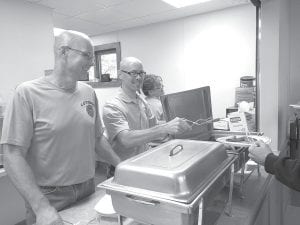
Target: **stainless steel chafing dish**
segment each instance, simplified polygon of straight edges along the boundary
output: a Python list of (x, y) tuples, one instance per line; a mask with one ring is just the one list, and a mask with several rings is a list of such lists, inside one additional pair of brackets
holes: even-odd
[(228, 195), (223, 199), (219, 198), (219, 194), (228, 182), (230, 177), (231, 169), (236, 156), (227, 154), (222, 144), (214, 142), (187, 140), (182, 140), (176, 139), (163, 144), (146, 152), (142, 153), (119, 164), (116, 169), (115, 177), (103, 182), (100, 187), (106, 189), (107, 193), (111, 195), (114, 208), (116, 212), (123, 216), (129, 217), (146, 224), (165, 225), (182, 225), (207, 224), (212, 225), (217, 219), (224, 209)]

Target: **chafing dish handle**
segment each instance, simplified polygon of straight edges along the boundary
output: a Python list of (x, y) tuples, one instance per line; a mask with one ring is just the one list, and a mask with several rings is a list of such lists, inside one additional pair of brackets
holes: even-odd
[[(177, 154), (183, 150), (183, 146), (180, 144), (177, 145), (170, 150), (169, 156), (173, 156)], [(175, 152), (176, 148), (177, 148), (180, 147), (180, 149), (179, 150)]]
[(151, 200), (148, 201), (140, 199), (135, 198), (133, 195), (126, 195), (126, 197), (130, 200), (141, 204), (155, 206), (159, 204), (161, 203), (159, 201)]

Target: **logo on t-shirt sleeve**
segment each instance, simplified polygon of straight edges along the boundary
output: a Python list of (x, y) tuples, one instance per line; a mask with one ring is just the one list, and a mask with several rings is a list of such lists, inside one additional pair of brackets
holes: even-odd
[(85, 107), (86, 111), (89, 116), (93, 118), (95, 114), (95, 109), (94, 111), (95, 104), (93, 102), (89, 101), (83, 101), (81, 104), (81, 106)]

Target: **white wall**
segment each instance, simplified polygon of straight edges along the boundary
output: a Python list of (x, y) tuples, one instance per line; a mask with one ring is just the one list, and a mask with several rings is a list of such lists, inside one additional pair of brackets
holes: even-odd
[(278, 85), (279, 93), (279, 100), (278, 123), (278, 149), (284, 149), (287, 145), (288, 137), (287, 135), (289, 127), (288, 121), (289, 117), (289, 109), (288, 105), (290, 104), (290, 48), (290, 5), (290, 0), (280, 0), (280, 13), (279, 34), (280, 32), (279, 41), (279, 53), (280, 51), (279, 60), (279, 87)]
[[(0, 97), (7, 101), (14, 89), (19, 83), (36, 78), (43, 75), (43, 71), (53, 67), (53, 57), (52, 53), (53, 39), (53, 30), (52, 13), (50, 9), (27, 3), (23, 1), (9, 0), (0, 0), (0, 27), (1, 31), (0, 40)], [(25, 218), (25, 212), (24, 203), (21, 197), (13, 187), (6, 176), (0, 178), (0, 218), (1, 224), (14, 224), (19, 222)]]
[(299, 55), (299, 46), (295, 37), (295, 30), (298, 30), (298, 38), (299, 36), (299, 18), (298, 14), (300, 9), (298, 1), (282, 0), (267, 0), (262, 2), (262, 28), (261, 51), (260, 96), (260, 121), (261, 129), (268, 136), (272, 137), (272, 147), (276, 149), (283, 149), (287, 145), (288, 135), (287, 137), (289, 110), (288, 105), (295, 102), (296, 97), (300, 92), (297, 88), (297, 84), (300, 80), (298, 77), (299, 71), (298, 61)]
[(261, 45), (260, 76), (260, 108), (259, 106), (260, 114), (260, 130), (264, 132), (267, 136), (271, 137), (272, 141), (272, 147), (277, 149), (278, 131), (278, 73), (279, 65), (278, 67), (279, 59), (279, 3), (278, 5), (279, 0), (273, 0), (269, 1), (263, 1), (262, 8), (262, 13), (261, 17), (262, 21)]
[[(194, 16), (182, 19), (135, 28), (111, 33), (105, 35), (97, 36), (92, 38), (95, 45), (120, 41), (121, 45), (122, 57), (130, 56), (134, 56), (142, 60), (146, 71), (157, 74), (162, 76), (165, 84), (166, 93), (170, 93), (199, 87), (208, 85), (211, 86), (213, 112), (215, 117), (224, 117), (226, 107), (234, 106), (234, 101), (235, 87), (239, 87), (239, 77), (246, 75), (250, 75), (255, 76), (255, 7), (248, 5), (236, 7), (201, 15)], [(100, 106), (116, 92), (114, 88), (107, 89), (98, 89), (97, 93), (99, 96)]]
[(43, 70), (53, 68), (53, 57), (52, 53), (53, 39), (53, 31), (52, 12), (50, 9), (22, 1), (12, 0), (0, 0), (0, 27), (1, 31), (0, 42), (0, 69), (1, 73), (0, 92), (0, 96), (7, 100), (15, 86), (22, 82), (36, 78), (43, 75)]
[(291, 77), (290, 81), (291, 95), (290, 102), (292, 103), (296, 103), (300, 101), (300, 47), (300, 28), (299, 24), (300, 18), (300, 1), (298, 0), (291, 0), (291, 32), (290, 36), (291, 44), (291, 50), (290, 71)]

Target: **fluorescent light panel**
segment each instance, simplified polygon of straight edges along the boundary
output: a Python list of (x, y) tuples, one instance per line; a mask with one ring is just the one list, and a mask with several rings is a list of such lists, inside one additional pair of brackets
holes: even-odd
[(177, 8), (180, 8), (188, 6), (197, 4), (207, 2), (212, 0), (161, 0)]

